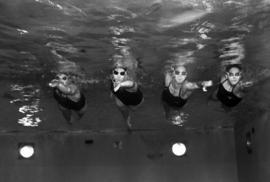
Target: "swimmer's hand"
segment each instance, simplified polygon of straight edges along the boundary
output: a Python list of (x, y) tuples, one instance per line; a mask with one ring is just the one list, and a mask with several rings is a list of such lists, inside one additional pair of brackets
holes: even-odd
[(58, 86), (59, 84), (59, 80), (55, 79), (53, 79), (48, 85), (53, 88)]
[(113, 86), (114, 90), (113, 88), (114, 92), (115, 92), (120, 89), (121, 85), (121, 82), (120, 81), (112, 80), (113, 82)]
[(242, 86), (245, 87), (249, 87), (253, 86), (254, 83), (252, 81), (249, 81), (242, 83)]
[(213, 84), (214, 83), (210, 80), (208, 81), (203, 81), (202, 84), (202, 90), (205, 92), (207, 92), (207, 87), (211, 87)]
[(119, 84), (115, 84), (114, 87), (114, 92), (116, 92), (120, 89), (121, 85), (121, 83), (117, 83)]

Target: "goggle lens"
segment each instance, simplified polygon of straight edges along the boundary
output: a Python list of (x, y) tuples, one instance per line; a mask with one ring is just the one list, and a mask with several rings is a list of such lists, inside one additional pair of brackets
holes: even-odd
[(177, 70), (173, 71), (175, 72), (175, 75), (179, 75), (180, 74), (184, 76), (187, 74), (185, 71), (181, 72)]
[(124, 76), (125, 75), (125, 71), (119, 72), (115, 70), (113, 72), (114, 75), (119, 75)]

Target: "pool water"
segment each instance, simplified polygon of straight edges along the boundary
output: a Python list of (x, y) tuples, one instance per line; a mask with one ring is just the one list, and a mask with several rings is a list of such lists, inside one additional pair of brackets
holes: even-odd
[[(226, 1), (222, 2), (208, 1), (156, 1), (124, 2), (118, 1), (62, 2), (46, 0), (1, 2), (1, 27), (1, 91), (3, 107), (1, 114), (4, 118), (1, 128), (6, 129), (23, 129), (27, 128), (58, 129), (66, 125), (52, 97), (52, 92), (48, 85), (54, 74), (65, 67), (72, 67), (73, 71), (85, 76), (84, 90), (89, 104), (87, 113), (82, 120), (75, 124), (82, 129), (97, 129), (120, 128), (123, 123), (113, 101), (109, 96), (109, 75), (113, 56), (119, 54), (120, 49), (129, 49), (139, 66), (139, 82), (144, 93), (145, 101), (141, 108), (133, 113), (132, 118), (135, 128), (161, 128), (167, 125), (160, 97), (163, 86), (163, 71), (169, 66), (183, 61), (189, 65), (189, 80), (217, 80), (221, 74), (222, 66), (231, 63), (242, 63), (249, 78), (261, 76), (262, 72), (267, 71), (269, 64), (266, 60), (269, 49), (267, 31), (269, 26), (267, 9), (269, 5), (267, 1)], [(189, 128), (204, 127), (220, 127), (230, 124), (235, 118), (223, 111), (219, 104), (206, 105), (208, 94), (196, 91), (180, 114), (182, 120), (175, 123)], [(251, 99), (245, 99), (241, 105), (232, 112), (247, 108), (255, 103), (249, 103)], [(252, 102), (259, 103), (267, 101), (260, 98), (252, 98)], [(256, 87), (251, 89), (251, 95), (256, 91)]]

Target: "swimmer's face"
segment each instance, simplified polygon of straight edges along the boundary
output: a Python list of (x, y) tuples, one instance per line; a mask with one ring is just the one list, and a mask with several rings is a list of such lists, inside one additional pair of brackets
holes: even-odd
[(114, 81), (119, 82), (123, 81), (126, 75), (126, 70), (122, 68), (115, 68), (112, 73), (112, 76)]
[(68, 82), (68, 76), (65, 74), (57, 74), (56, 79), (57, 79), (64, 84), (67, 84)]
[(235, 85), (240, 81), (241, 77), (241, 70), (238, 68), (234, 67), (230, 69), (227, 73), (228, 77), (228, 81), (229, 81), (231, 85)]
[(181, 66), (176, 68), (175, 67), (174, 73), (174, 77), (177, 83), (181, 83), (185, 81), (187, 76), (187, 72), (185, 67)]

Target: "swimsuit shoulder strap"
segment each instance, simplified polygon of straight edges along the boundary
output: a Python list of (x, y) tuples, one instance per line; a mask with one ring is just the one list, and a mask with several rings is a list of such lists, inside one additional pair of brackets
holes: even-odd
[(185, 81), (181, 87), (180, 87), (179, 91), (179, 95), (177, 96), (181, 97), (181, 92), (182, 94), (183, 87), (185, 83)]
[(177, 96), (181, 97), (182, 87), (179, 89), (179, 95)]
[(168, 88), (168, 90), (171, 84), (173, 83), (171, 82), (167, 85), (169, 86), (165, 86), (165, 88)]
[(227, 77), (226, 79), (224, 79), (221, 83), (221, 84), (225, 83), (228, 79)]

